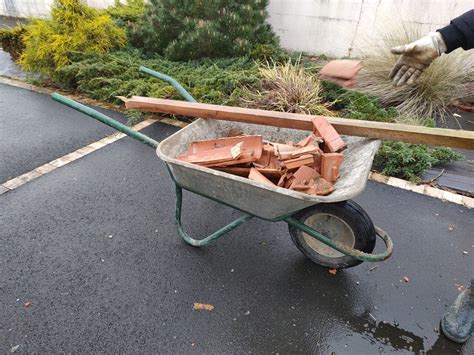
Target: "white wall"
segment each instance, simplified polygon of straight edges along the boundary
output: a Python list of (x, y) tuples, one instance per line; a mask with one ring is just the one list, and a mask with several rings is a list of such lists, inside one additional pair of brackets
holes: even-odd
[(280, 37), (283, 47), (293, 50), (314, 53), (324, 53), (332, 57), (353, 56), (360, 54), (360, 49), (367, 40), (376, 40), (381, 37), (383, 30), (388, 24), (403, 20), (413, 24), (423, 33), (435, 30), (449, 23), (450, 19), (460, 15), (466, 11), (474, 8), (474, 1), (436, 0), (270, 0), (269, 11), (270, 16), (269, 21)]
[[(282, 46), (288, 49), (313, 53), (324, 53), (332, 57), (356, 56), (360, 53), (360, 49), (366, 40), (377, 40), (381, 35), (386, 24), (402, 20), (413, 23), (423, 34), (445, 25), (453, 18), (474, 7), (474, 0), (463, 0), (459, 1), (451, 0), (270, 0), (269, 11), (269, 21), (281, 39)], [(0, 0), (0, 15), (16, 17), (46, 17), (53, 0)], [(105, 7), (113, 4), (115, 0), (87, 0), (90, 5), (98, 7)]]
[[(48, 17), (50, 8), (54, 1), (55, 0), (0, 0), (0, 15), (11, 17), (19, 17), (23, 18), (34, 17)], [(100, 8), (109, 6), (113, 4), (115, 0), (85, 0), (89, 5)]]

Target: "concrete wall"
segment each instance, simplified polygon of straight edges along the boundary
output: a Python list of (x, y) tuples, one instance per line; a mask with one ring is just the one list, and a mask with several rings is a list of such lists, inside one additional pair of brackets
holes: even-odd
[[(360, 49), (367, 40), (376, 40), (380, 38), (384, 28), (390, 23), (395, 23), (403, 19), (417, 27), (423, 34), (447, 24), (449, 20), (474, 7), (474, 0), (463, 0), (459, 1), (451, 0), (270, 0), (269, 11), (269, 21), (281, 39), (282, 45), (288, 49), (313, 53), (324, 53), (332, 57), (356, 56), (360, 53)], [(53, 0), (0, 0), (0, 15), (16, 17), (46, 17)], [(113, 4), (115, 0), (87, 0), (90, 5), (98, 7), (105, 7)]]
[[(50, 8), (54, 1), (55, 0), (0, 0), (0, 15), (11, 17), (19, 17), (23, 18), (32, 17), (48, 17)], [(85, 0), (89, 5), (100, 8), (109, 6), (113, 4), (115, 0)]]
[(412, 24), (423, 34), (448, 24), (451, 19), (469, 10), (474, 8), (474, 1), (434, 0), (271, 0), (269, 8), (270, 22), (274, 29), (279, 35), (283, 46), (288, 49), (313, 53), (324, 53), (334, 57), (351, 56), (357, 56), (367, 39), (372, 40), (380, 39), (384, 29), (389, 25), (403, 20)]

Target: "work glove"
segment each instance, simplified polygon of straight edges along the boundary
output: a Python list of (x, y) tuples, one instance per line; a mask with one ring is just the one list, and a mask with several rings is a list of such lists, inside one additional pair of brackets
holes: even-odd
[(447, 51), (447, 48), (443, 38), (439, 32), (431, 32), (429, 35), (409, 44), (395, 47), (390, 50), (394, 54), (402, 55), (401, 56), (389, 74), (389, 78), (393, 80), (394, 85), (399, 86), (406, 84), (411, 85), (433, 61)]

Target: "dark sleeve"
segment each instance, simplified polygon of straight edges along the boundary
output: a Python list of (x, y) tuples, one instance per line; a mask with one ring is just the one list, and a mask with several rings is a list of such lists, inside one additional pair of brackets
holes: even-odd
[(450, 25), (438, 30), (444, 38), (447, 48), (447, 53), (448, 53), (460, 47), (466, 50), (474, 48), (474, 10), (471, 10), (456, 18), (451, 21)]

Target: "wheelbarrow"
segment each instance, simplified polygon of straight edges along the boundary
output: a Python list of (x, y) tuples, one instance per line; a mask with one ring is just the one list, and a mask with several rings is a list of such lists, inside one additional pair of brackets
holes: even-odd
[[(130, 128), (95, 110), (55, 93), (52, 98), (156, 149), (157, 154), (165, 163), (176, 188), (176, 211), (175, 216), (178, 234), (187, 243), (195, 247), (202, 247), (223, 236), (254, 217), (273, 222), (282, 221), (287, 222), (292, 240), (299, 250), (314, 263), (331, 268), (346, 268), (355, 266), (365, 261), (370, 262), (382, 261), (390, 257), (393, 251), (393, 244), (389, 236), (381, 229), (375, 226), (369, 216), (358, 204), (351, 200), (362, 192), (365, 188), (373, 159), (380, 144), (377, 140), (349, 136), (343, 137), (348, 145), (340, 172), (341, 176), (335, 184), (335, 191), (327, 196), (315, 196), (275, 186), (271, 186), (242, 177), (185, 162), (175, 158), (184, 154), (191, 143), (196, 140), (215, 139), (226, 136), (230, 128), (238, 128), (247, 134), (262, 135), (264, 139), (276, 142), (299, 141), (308, 134), (303, 131), (251, 124), (199, 119), (160, 142)], [(187, 190), (241, 211), (242, 216), (203, 239), (195, 239), (186, 233), (182, 225), (182, 189)], [(189, 101), (194, 101), (191, 95), (172, 78), (143, 67), (139, 69), (170, 83)], [(384, 242), (385, 250), (378, 254), (371, 254), (374, 250), (377, 236)]]

